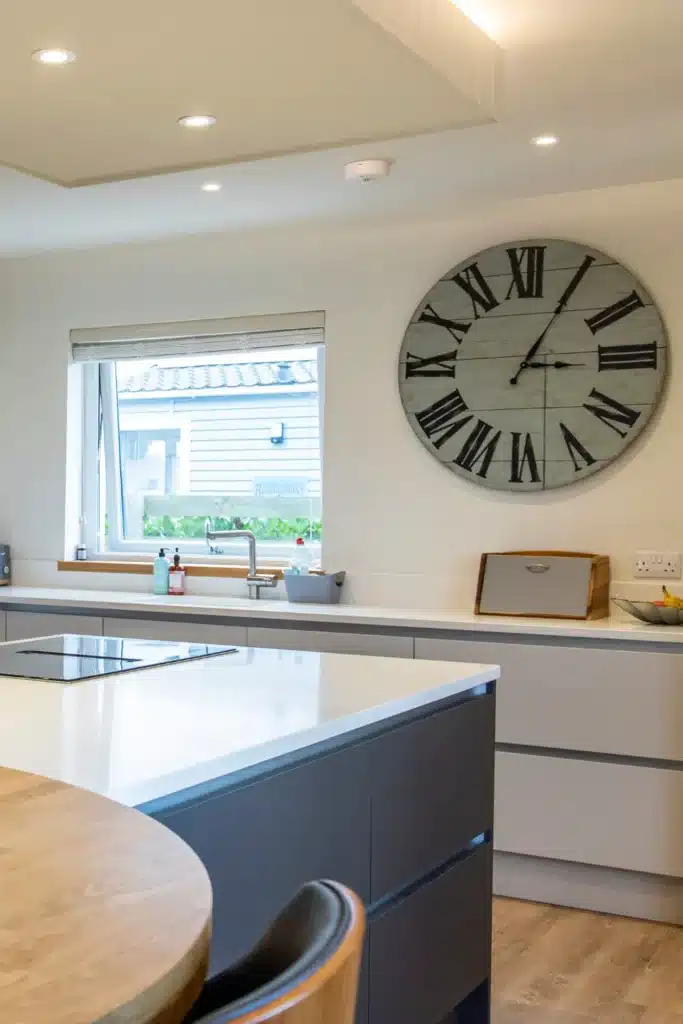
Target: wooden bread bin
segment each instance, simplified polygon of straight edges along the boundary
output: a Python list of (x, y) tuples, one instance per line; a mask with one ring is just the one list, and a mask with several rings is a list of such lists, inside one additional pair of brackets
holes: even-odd
[(596, 619), (609, 615), (610, 562), (608, 556), (586, 553), (559, 551), (513, 551), (497, 553), (484, 553), (481, 558), (475, 608), (475, 614), (574, 619)]

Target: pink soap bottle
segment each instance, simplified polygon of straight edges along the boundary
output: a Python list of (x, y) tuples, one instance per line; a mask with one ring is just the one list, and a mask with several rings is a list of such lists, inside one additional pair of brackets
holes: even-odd
[(180, 558), (178, 548), (173, 556), (173, 563), (170, 567), (169, 572), (169, 588), (168, 593), (171, 595), (181, 595), (185, 593), (185, 580), (186, 574), (185, 569), (180, 563)]

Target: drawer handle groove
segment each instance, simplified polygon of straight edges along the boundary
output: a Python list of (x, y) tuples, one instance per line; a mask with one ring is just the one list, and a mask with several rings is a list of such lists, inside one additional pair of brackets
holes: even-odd
[(537, 574), (543, 573), (549, 570), (550, 566), (547, 564), (541, 563), (531, 563), (524, 566), (529, 572)]

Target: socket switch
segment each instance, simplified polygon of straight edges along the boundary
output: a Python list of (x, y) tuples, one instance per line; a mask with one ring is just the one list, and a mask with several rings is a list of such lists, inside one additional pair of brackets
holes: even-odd
[(663, 579), (681, 579), (681, 553), (671, 552), (638, 551), (636, 555), (634, 576), (638, 578)]

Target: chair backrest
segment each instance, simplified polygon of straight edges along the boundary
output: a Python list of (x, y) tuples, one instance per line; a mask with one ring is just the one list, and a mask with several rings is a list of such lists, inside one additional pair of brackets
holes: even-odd
[(259, 943), (242, 961), (209, 981), (185, 1024), (258, 1024), (263, 1021), (278, 1024), (353, 1024), (355, 1012), (365, 921), (363, 905), (354, 893), (337, 883), (325, 881), (308, 883), (275, 920)]

